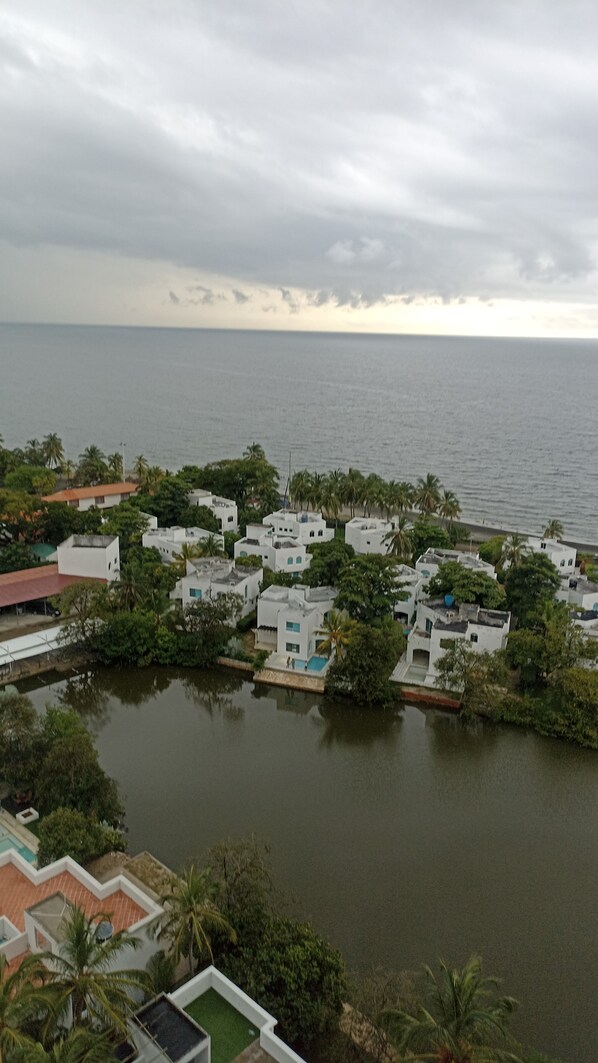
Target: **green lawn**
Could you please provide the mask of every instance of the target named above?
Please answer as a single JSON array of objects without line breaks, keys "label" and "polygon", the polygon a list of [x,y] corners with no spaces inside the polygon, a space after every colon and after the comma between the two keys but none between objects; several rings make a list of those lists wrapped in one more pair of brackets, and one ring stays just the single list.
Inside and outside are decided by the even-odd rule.
[{"label": "green lawn", "polygon": [[216,990],[211,988],[184,1009],[211,1037],[211,1063],[230,1063],[249,1045],[259,1037],[259,1030],[251,1026],[248,1020],[220,996]]}]

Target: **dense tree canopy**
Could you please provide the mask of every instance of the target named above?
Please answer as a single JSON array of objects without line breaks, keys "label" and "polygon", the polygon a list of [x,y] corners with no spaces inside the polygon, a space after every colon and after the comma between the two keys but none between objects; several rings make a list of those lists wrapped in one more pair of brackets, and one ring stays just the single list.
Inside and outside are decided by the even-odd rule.
[{"label": "dense tree canopy", "polygon": [[375,627],[364,623],[357,623],[342,654],[338,655],[330,669],[325,690],[332,696],[345,696],[360,704],[371,706],[393,703],[397,695],[396,687],[390,681],[390,676],[405,646],[405,639],[401,626],[391,621]]},{"label": "dense tree canopy", "polygon": [[505,579],[505,589],[508,609],[514,614],[520,626],[529,626],[533,620],[553,598],[560,585],[560,577],[557,569],[547,556],[541,553],[533,553],[522,557],[518,564],[513,564],[508,568]]},{"label": "dense tree canopy", "polygon": [[454,560],[439,566],[438,573],[430,579],[428,586],[428,593],[432,597],[448,594],[452,595],[458,603],[475,603],[490,609],[499,609],[505,607],[505,592],[500,583],[481,571],[469,570]]},{"label": "dense tree canopy", "polygon": [[346,611],[350,617],[364,624],[375,624],[391,617],[394,603],[399,597],[400,587],[397,575],[397,563],[395,559],[380,555],[369,554],[356,556],[347,562],[339,571],[336,583],[338,593],[335,603],[336,607]]}]

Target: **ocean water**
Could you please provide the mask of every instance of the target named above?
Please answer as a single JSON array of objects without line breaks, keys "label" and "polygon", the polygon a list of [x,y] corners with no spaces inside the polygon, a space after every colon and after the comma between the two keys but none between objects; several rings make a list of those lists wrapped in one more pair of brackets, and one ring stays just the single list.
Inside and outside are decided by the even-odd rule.
[{"label": "ocean water", "polygon": [[286,481],[288,466],[324,471],[352,466],[390,478],[413,480],[431,470],[460,497],[464,517],[528,532],[540,532],[549,518],[561,519],[570,538],[598,543],[597,456],[598,344],[593,341],[381,336],[375,335],[31,325],[0,325],[0,432],[10,447],[55,430],[62,436],[69,457],[73,459],[91,442],[112,453],[125,443],[127,465],[139,454],[170,469],[240,454],[249,441],[260,441]]}]

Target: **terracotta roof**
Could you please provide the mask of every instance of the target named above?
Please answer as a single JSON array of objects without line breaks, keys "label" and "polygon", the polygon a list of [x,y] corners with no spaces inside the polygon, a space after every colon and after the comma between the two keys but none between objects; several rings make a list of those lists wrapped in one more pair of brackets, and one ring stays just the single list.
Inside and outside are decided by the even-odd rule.
[{"label": "terracotta roof", "polygon": [[43,497],[42,501],[49,502],[65,502],[118,494],[131,494],[137,491],[138,485],[127,482],[122,483],[104,484],[100,484],[91,487],[71,488],[65,489]]},{"label": "terracotta roof", "polygon": [[110,915],[115,931],[128,929],[149,914],[121,890],[116,890],[102,901],[67,871],[63,871],[38,884],[32,883],[12,862],[0,867],[0,915],[5,916],[21,931],[25,930],[24,912],[55,892],[60,892],[72,903],[82,908],[87,916],[105,912]]},{"label": "terracotta roof", "polygon": [[28,569],[21,570],[0,575],[0,607],[5,607],[53,596],[61,593],[66,587],[75,582],[81,581],[81,577],[73,575],[60,575],[58,569],[58,564],[52,564]]}]

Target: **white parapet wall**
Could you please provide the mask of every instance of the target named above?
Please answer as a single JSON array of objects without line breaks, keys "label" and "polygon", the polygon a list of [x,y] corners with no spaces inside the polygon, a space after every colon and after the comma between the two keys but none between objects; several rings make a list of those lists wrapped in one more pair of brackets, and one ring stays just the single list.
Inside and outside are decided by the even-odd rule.
[{"label": "white parapet wall", "polygon": [[180,1008],[184,1009],[211,988],[239,1012],[254,1026],[260,1031],[260,1047],[270,1054],[278,1063],[305,1063],[305,1061],[278,1037],[274,1031],[278,1021],[236,985],[213,966],[210,966],[168,996],[170,1000]]}]

